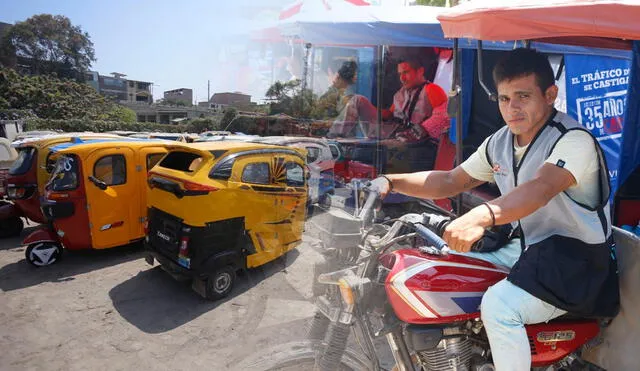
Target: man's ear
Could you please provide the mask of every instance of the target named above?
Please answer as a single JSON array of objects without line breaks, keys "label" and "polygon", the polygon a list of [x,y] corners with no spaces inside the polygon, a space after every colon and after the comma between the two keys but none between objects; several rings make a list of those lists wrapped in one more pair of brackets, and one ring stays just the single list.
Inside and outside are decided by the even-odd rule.
[{"label": "man's ear", "polygon": [[545,98],[546,102],[550,105],[553,105],[558,95],[558,86],[556,85],[552,85],[546,90],[545,94]]},{"label": "man's ear", "polygon": [[419,76],[423,76],[424,78],[425,74],[425,70],[424,67],[419,67],[417,71]]}]

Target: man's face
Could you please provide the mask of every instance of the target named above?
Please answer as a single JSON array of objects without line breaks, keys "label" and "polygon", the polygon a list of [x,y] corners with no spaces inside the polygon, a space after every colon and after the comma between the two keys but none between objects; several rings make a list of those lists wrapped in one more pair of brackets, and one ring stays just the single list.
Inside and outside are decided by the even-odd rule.
[{"label": "man's face", "polygon": [[544,123],[547,116],[550,111],[557,96],[557,86],[553,85],[548,88],[546,92],[542,92],[536,81],[534,73],[526,76],[517,78],[499,83],[497,87],[499,107],[502,116],[511,131],[514,135],[524,135],[530,140]]},{"label": "man's face", "polygon": [[410,89],[418,85],[423,81],[424,70],[425,69],[421,67],[417,69],[412,68],[410,64],[406,62],[398,64],[397,68],[399,77],[402,84],[404,88]]}]

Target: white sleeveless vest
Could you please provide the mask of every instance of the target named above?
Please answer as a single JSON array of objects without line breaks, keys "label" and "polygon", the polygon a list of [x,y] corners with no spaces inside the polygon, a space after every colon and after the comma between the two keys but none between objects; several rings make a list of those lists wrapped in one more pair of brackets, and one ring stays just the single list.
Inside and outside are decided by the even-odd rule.
[{"label": "white sleeveless vest", "polygon": [[[603,153],[596,139],[592,137],[597,151],[600,164],[600,198],[597,207],[593,208],[576,202],[565,192],[558,194],[545,205],[531,214],[512,224],[515,229],[520,224],[524,245],[529,246],[554,235],[558,235],[577,239],[589,244],[600,244],[605,242],[611,233],[610,213],[608,201],[610,193],[609,176]],[[502,194],[508,193],[517,186],[533,179],[537,171],[549,156],[558,140],[569,130],[585,130],[572,118],[561,112],[554,112],[551,118],[543,127],[529,145],[519,164],[516,164],[513,142],[515,138],[506,125],[490,137],[486,150],[487,159],[494,169],[494,178]]]}]

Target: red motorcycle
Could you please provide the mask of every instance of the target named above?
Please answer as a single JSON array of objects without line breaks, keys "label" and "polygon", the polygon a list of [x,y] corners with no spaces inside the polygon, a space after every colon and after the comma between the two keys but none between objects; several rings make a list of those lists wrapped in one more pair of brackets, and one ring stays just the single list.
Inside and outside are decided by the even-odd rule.
[{"label": "red motorcycle", "polygon": [[[326,291],[316,298],[317,311],[310,324],[307,341],[286,344],[248,361],[246,368],[287,370],[382,370],[374,345],[375,338],[386,337],[396,364],[395,370],[466,370],[483,371],[494,370],[490,347],[480,315],[479,308],[483,294],[489,287],[507,276],[508,270],[485,261],[461,255],[448,253],[446,243],[439,237],[451,219],[437,214],[408,214],[385,224],[366,223],[373,216],[377,195],[370,193],[358,219],[362,223],[360,253],[353,261],[342,261],[350,267],[318,275],[318,281],[327,285]],[[531,349],[533,370],[603,370],[580,357],[582,347],[600,332],[600,321],[567,315],[548,322],[526,326]],[[352,331],[362,351],[347,347],[349,335]],[[475,248],[480,248],[482,243],[496,243],[490,232]]]}]

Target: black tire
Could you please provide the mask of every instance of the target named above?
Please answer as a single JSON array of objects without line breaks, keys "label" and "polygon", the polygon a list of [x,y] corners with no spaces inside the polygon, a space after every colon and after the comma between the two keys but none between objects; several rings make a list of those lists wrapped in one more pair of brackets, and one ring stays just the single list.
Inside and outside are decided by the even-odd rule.
[{"label": "black tire", "polygon": [[[312,370],[314,365],[316,356],[326,345],[322,341],[306,341],[292,342],[273,347],[246,358],[238,364],[238,370],[249,371],[269,371],[276,370],[287,371]],[[371,369],[371,365],[367,358],[362,354],[351,349],[347,348],[344,353],[339,368],[335,371],[354,371],[367,370]]]},{"label": "black tire", "polygon": [[205,284],[205,298],[208,300],[217,300],[226,297],[232,291],[236,278],[236,272],[234,268],[230,266],[226,266],[217,270],[206,279]]},{"label": "black tire", "polygon": [[0,222],[0,238],[5,238],[19,236],[22,231],[24,227],[24,221],[19,217],[11,217]]},{"label": "black tire", "polygon": [[63,248],[59,243],[51,242],[37,242],[28,246],[25,252],[25,258],[27,262],[36,267],[41,267],[51,265],[57,262],[62,258]]}]

